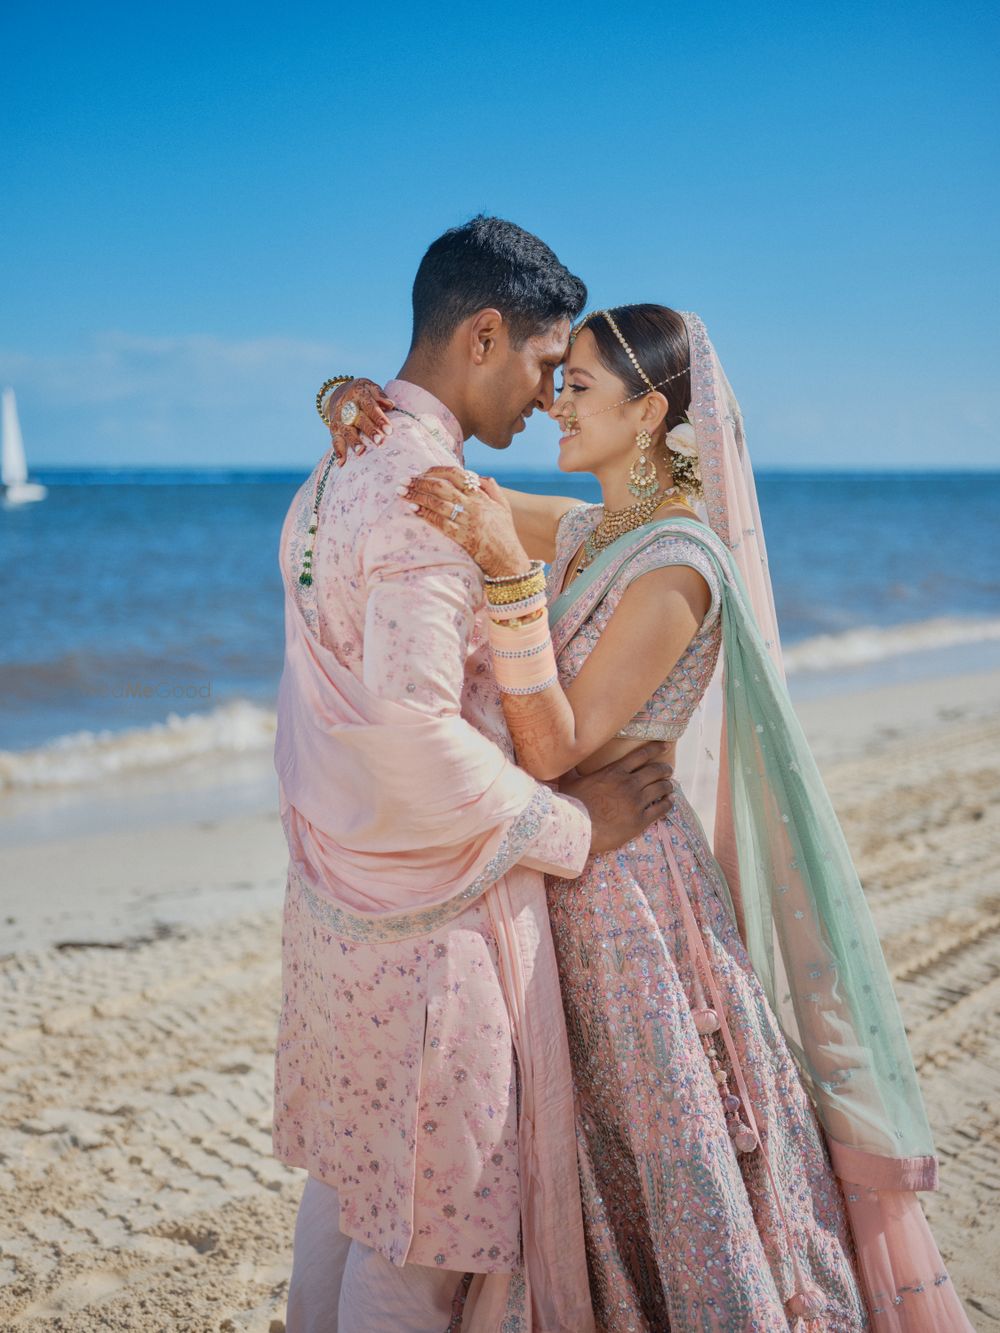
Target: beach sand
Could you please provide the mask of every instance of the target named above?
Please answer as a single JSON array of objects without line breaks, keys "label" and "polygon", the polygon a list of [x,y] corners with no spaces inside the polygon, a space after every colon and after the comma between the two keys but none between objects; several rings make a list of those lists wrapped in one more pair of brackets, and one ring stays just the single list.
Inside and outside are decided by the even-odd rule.
[{"label": "beach sand", "polygon": [[[113,829],[80,815],[63,820],[66,800],[53,801],[49,824],[73,828],[73,835],[1,845],[3,991],[0,1066],[0,1328],[29,1330],[246,1330],[281,1333],[300,1177],[270,1157],[272,1054],[280,986],[279,921],[286,856],[280,826],[269,801],[268,760],[255,773],[256,807],[242,810],[212,800],[204,776],[173,801],[123,804]],[[942,1160],[942,1188],[922,1199],[975,1328],[1000,1331],[1000,1021],[1000,678],[999,674],[953,678],[810,701],[799,708],[859,865],[906,1020]],[[22,826],[35,834],[45,827],[44,802]]]}]

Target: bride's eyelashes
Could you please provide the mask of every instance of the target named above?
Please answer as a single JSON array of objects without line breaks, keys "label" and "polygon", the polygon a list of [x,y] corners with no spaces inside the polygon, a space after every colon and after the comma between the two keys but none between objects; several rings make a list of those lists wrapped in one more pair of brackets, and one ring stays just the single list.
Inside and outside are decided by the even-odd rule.
[{"label": "bride's eyelashes", "polygon": [[557,386],[557,393],[561,394],[566,391],[567,387],[573,392],[584,392],[588,386],[585,386],[571,383],[567,386],[564,380],[564,382]]}]

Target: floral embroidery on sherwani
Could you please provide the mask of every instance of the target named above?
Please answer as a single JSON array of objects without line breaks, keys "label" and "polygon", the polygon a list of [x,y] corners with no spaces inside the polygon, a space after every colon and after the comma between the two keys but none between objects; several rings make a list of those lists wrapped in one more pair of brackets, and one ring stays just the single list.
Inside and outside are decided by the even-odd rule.
[{"label": "floral embroidery on sherwani", "polygon": [[[278,1157],[339,1189],[342,1230],[399,1264],[405,1261],[465,1272],[516,1273],[521,1254],[516,1068],[508,1013],[498,974],[498,944],[489,908],[490,884],[502,876],[544,900],[543,870],[569,876],[580,873],[589,847],[589,821],[576,805],[540,786],[511,826],[486,868],[462,900],[391,918],[385,929],[364,906],[371,885],[349,884],[338,897],[325,889],[311,862],[311,828],[286,801],[283,816],[291,854],[283,933],[283,999],[276,1066],[274,1140]],[[388,388],[394,400],[421,421],[397,413],[391,440],[329,473],[316,540],[311,587],[297,583],[321,463],[294,500],[284,530],[283,563],[308,630],[373,694],[437,716],[459,716],[514,760],[490,663],[481,577],[465,553],[407,510],[395,492],[400,484],[429,467],[461,461],[462,431],[445,407],[418,387],[396,381]],[[539,948],[553,949],[547,930]]]}]

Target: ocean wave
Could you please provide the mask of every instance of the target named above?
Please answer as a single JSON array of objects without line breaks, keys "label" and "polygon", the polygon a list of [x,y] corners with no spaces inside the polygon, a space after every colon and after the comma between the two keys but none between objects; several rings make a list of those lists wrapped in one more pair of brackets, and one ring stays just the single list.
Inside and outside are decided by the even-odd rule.
[{"label": "ocean wave", "polygon": [[240,699],[203,714],[169,715],[166,721],[122,731],[82,731],[62,736],[39,747],[23,751],[0,751],[0,791],[75,787],[118,776],[167,767],[198,758],[267,752],[274,744],[276,721],[274,711]]},{"label": "ocean wave", "polygon": [[[276,721],[274,710],[239,699],[210,711],[185,715],[171,714],[165,721],[121,731],[78,731],[25,751],[0,751],[0,792],[85,786],[108,778],[159,769],[193,760],[267,752],[274,744]],[[944,617],[885,627],[863,627],[815,636],[784,646],[784,658],[788,674],[827,672],[879,662],[892,656],[1000,641],[1000,619],[964,619]]]},{"label": "ocean wave", "polygon": [[840,668],[866,665],[897,656],[974,644],[1000,641],[1000,619],[967,619],[939,617],[912,623],[882,627],[870,626],[814,636],[784,647],[784,661],[788,673],[828,671]]}]

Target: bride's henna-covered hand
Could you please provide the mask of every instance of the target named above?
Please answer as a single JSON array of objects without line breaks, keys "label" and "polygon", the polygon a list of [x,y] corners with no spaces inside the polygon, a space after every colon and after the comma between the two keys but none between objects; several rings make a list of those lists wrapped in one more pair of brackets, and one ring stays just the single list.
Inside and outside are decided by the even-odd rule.
[{"label": "bride's henna-covered hand", "polygon": [[[365,452],[368,440],[379,446],[384,438],[392,434],[392,426],[385,414],[395,406],[380,386],[367,378],[357,378],[336,388],[324,401],[324,414],[328,424],[338,466],[343,466],[351,451],[360,454]],[[348,400],[356,403],[360,413],[349,427],[341,421],[341,411]]]},{"label": "bride's henna-covered hand", "polygon": [[482,478],[474,490],[465,489],[469,472],[457,467],[434,467],[412,479],[398,491],[421,518],[453,539],[466,550],[487,576],[496,577],[525,573],[531,568],[531,562],[518,539],[510,506],[496,482],[489,478]]}]

